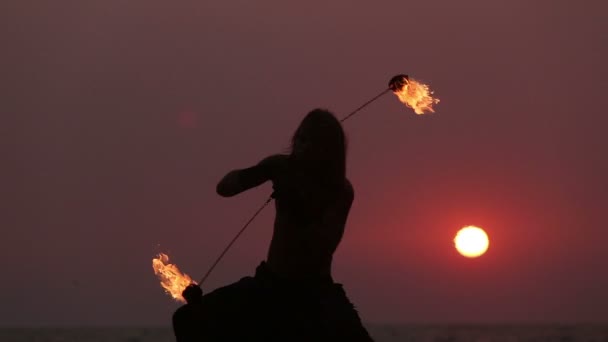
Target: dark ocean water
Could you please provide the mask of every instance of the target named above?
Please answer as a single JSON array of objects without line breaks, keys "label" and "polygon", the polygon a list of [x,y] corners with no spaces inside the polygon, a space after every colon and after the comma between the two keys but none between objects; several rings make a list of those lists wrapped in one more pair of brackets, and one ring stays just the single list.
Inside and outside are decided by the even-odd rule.
[{"label": "dark ocean water", "polygon": [[[458,342],[462,341],[483,342],[608,342],[608,325],[442,325],[371,325],[367,326],[374,339],[379,342],[395,342],[399,341],[420,342]],[[0,342],[148,342],[174,341],[171,328],[139,327],[107,327],[105,328],[0,328]]]}]

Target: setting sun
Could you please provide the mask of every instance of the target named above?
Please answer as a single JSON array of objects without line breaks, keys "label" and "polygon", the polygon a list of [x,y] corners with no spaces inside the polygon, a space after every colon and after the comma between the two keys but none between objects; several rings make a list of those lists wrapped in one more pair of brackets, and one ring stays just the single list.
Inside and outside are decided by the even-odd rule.
[{"label": "setting sun", "polygon": [[489,244],[489,240],[488,236],[483,229],[473,226],[468,226],[461,229],[457,234],[454,239],[455,246],[459,253],[466,257],[472,258],[480,256],[487,251]]}]

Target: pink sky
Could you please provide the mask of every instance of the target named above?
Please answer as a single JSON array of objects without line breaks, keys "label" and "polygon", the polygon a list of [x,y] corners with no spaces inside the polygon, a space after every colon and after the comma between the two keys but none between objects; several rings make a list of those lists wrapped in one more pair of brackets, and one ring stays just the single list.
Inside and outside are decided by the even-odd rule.
[{"label": "pink sky", "polygon": [[[308,1],[295,3],[280,1],[169,2],[136,0],[30,4],[16,1],[1,11],[2,31],[0,147],[4,160],[0,174],[2,231],[0,324],[169,324],[171,312],[178,307],[162,291],[151,271],[151,258],[159,251],[167,252],[184,270],[199,279],[228,241],[271,192],[268,184],[237,198],[223,199],[214,194],[215,184],[227,170],[251,165],[269,154],[284,151],[299,120],[314,107],[327,107],[341,117],[381,90],[394,74],[407,73],[432,85],[441,101],[435,114],[418,117],[388,94],[344,124],[349,137],[348,174],[357,192],[344,239],[334,259],[334,278],[343,284],[365,322],[560,322],[605,321],[608,317],[607,227],[608,171],[605,99],[608,78],[607,5],[600,1],[581,2],[574,7],[563,1]],[[271,233],[272,211],[268,210],[249,228],[208,281],[206,292],[249,274],[264,257]],[[456,254],[451,241],[459,227],[472,224],[484,227],[490,235],[491,247],[483,258],[470,260]]]}]

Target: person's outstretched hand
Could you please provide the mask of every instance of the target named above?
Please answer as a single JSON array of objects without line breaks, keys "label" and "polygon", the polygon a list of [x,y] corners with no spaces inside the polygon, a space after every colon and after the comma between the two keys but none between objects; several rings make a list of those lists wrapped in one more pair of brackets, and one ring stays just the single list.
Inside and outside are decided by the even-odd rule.
[{"label": "person's outstretched hand", "polygon": [[198,304],[202,303],[202,299],[203,293],[202,289],[196,284],[193,283],[186,287],[182,293],[182,295],[188,304]]}]

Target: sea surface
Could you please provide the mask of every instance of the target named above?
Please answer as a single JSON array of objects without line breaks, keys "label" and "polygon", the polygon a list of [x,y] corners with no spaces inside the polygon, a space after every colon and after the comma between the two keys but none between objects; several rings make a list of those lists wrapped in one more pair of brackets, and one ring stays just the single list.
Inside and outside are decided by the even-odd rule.
[{"label": "sea surface", "polygon": [[[377,342],[395,342],[399,341],[418,342],[458,342],[462,341],[483,342],[608,342],[608,324],[604,325],[392,325],[368,324],[367,328]],[[170,328],[150,327],[108,327],[106,328],[0,328],[0,342],[147,342],[175,341]]]}]

